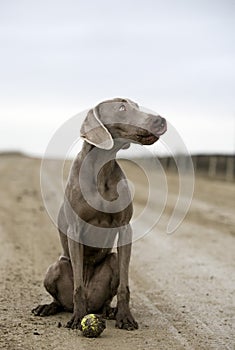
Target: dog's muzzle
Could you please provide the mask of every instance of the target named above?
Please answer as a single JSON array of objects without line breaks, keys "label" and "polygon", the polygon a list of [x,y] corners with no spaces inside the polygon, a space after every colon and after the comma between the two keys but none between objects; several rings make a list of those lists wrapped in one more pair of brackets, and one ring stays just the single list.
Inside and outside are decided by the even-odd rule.
[{"label": "dog's muzzle", "polygon": [[156,136],[159,137],[164,134],[167,130],[167,123],[165,118],[159,117],[160,119],[157,124],[159,125],[157,126],[155,131],[152,133]]}]

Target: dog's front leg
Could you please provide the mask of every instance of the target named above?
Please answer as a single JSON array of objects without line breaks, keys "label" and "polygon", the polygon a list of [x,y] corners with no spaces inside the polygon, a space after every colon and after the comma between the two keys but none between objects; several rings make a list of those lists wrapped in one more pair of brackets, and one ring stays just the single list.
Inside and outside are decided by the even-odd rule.
[{"label": "dog's front leg", "polygon": [[81,327],[81,319],[85,316],[87,312],[86,307],[86,299],[83,278],[83,266],[84,250],[84,246],[80,243],[68,237],[68,242],[71,262],[72,266],[74,283],[74,291],[73,300],[74,306],[73,315],[70,321],[68,322],[66,327],[74,329]]},{"label": "dog's front leg", "polygon": [[129,304],[130,295],[129,286],[129,280],[128,276],[129,272],[129,265],[131,253],[131,248],[132,230],[130,224],[124,227],[126,228],[121,229],[119,233],[118,244],[118,251],[119,273],[119,285],[117,293],[117,306],[116,323],[116,327],[129,330],[133,330],[138,328],[138,324],[134,319],[130,311]]}]

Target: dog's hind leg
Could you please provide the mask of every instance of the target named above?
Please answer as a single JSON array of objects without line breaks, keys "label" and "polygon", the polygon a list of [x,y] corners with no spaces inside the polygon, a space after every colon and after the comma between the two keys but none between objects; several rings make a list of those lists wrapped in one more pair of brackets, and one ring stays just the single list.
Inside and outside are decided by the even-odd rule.
[{"label": "dog's hind leg", "polygon": [[[106,318],[115,319],[116,308],[112,308],[110,304],[114,296],[116,295],[119,282],[117,255],[116,253],[111,253],[97,266],[88,267],[88,271],[92,269],[92,276],[89,276],[89,280],[86,286],[86,293],[89,313],[102,313]],[[55,314],[62,311],[73,311],[73,276],[71,263],[69,259],[63,257],[48,268],[44,281],[44,286],[54,299],[52,303],[49,304],[39,305],[31,311],[37,316],[47,316]]]},{"label": "dog's hind leg", "polygon": [[66,258],[62,257],[48,268],[44,281],[44,285],[46,289],[51,295],[54,299],[52,303],[48,304],[40,305],[33,309],[32,312],[37,316],[47,316],[55,314],[62,311],[73,311],[73,280],[72,269],[70,261]]}]

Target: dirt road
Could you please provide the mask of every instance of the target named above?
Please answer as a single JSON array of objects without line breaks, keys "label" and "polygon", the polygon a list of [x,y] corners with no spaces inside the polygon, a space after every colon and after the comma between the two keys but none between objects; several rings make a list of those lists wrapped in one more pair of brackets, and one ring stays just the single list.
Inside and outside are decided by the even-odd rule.
[{"label": "dirt road", "polygon": [[[141,349],[175,349],[234,349],[235,343],[234,315],[235,263],[235,217],[234,213],[235,189],[234,184],[208,180],[200,178],[196,180],[195,194],[190,211],[180,228],[173,235],[167,236],[164,229],[177,194],[177,177],[172,174],[168,176],[170,194],[167,206],[156,228],[143,238],[134,243],[130,270],[132,295],[131,302],[132,311],[139,323],[139,330],[130,332],[115,329],[114,321],[107,321],[107,328],[99,339],[89,339],[82,337],[78,330],[69,330],[63,327],[57,328],[58,321],[65,325],[71,315],[65,313],[46,318],[36,318],[31,313],[31,309],[40,302],[46,302],[51,299],[44,290],[42,284],[43,277],[47,268],[60,254],[60,246],[56,230],[44,209],[40,194],[39,177],[40,160],[14,155],[1,155],[0,160],[0,279],[0,349],[58,349],[109,349]],[[136,213],[140,211],[145,199],[145,184],[129,164],[125,167],[136,183]],[[143,227],[155,214],[154,205],[145,215],[142,222]]]}]

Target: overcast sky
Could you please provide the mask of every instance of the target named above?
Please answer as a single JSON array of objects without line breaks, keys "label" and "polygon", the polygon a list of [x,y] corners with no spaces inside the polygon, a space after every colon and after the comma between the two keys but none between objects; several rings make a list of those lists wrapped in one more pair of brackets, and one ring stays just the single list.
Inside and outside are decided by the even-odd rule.
[{"label": "overcast sky", "polygon": [[62,0],[39,1],[27,0],[0,0],[0,114],[1,124],[0,149],[17,149],[38,154],[43,153],[53,133],[65,120],[105,99],[119,96],[129,98],[148,108],[154,110],[168,119],[180,133],[191,152],[235,152],[235,0],[121,0],[117,1],[105,0]]}]

